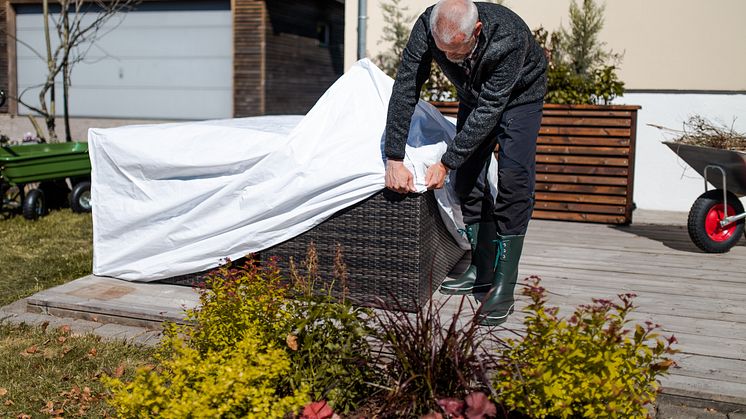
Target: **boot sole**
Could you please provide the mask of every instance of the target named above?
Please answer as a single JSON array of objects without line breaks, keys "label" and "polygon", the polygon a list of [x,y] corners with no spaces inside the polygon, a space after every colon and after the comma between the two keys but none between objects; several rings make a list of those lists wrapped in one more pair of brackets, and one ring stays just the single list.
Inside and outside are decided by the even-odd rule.
[{"label": "boot sole", "polygon": [[509,309],[507,314],[501,316],[497,316],[489,315],[482,317],[479,322],[479,325],[484,326],[498,326],[506,322],[507,318],[514,312],[514,304]]},{"label": "boot sole", "polygon": [[463,288],[450,288],[441,286],[439,291],[443,294],[450,295],[468,295],[477,292],[485,292],[485,293],[489,291],[489,286],[477,288],[475,292],[475,287]]}]

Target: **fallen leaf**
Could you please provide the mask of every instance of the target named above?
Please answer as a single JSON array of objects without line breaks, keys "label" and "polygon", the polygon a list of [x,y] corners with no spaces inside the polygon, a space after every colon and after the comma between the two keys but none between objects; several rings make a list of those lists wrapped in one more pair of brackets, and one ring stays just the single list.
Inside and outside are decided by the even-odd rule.
[{"label": "fallen leaf", "polygon": [[298,350],[298,345],[297,336],[290,334],[286,337],[286,342],[288,346],[291,350],[296,351]]},{"label": "fallen leaf", "polygon": [[94,346],[88,353],[89,356],[94,357],[97,355],[97,350]]},{"label": "fallen leaf", "polygon": [[71,328],[69,325],[64,325],[59,328],[59,331],[64,334],[68,334],[70,332]]},{"label": "fallen leaf", "polygon": [[9,399],[4,402],[5,407],[6,406],[10,406],[14,405],[14,402],[11,400]]},{"label": "fallen leaf", "polygon": [[25,353],[30,354],[34,354],[38,352],[38,349],[36,345],[34,345],[25,349]]},{"label": "fallen leaf", "polygon": [[17,419],[31,419],[31,416],[22,413],[17,416]]},{"label": "fallen leaf", "polygon": [[63,347],[63,348],[62,352],[63,356],[70,352],[72,349],[72,347]]},{"label": "fallen leaf", "polygon": [[8,392],[9,391],[5,388],[0,387],[0,396],[5,396]]},{"label": "fallen leaf", "polygon": [[66,343],[64,342],[68,339],[64,336],[59,336],[57,339],[57,341],[61,344]]},{"label": "fallen leaf", "polygon": [[44,321],[40,326],[43,332],[47,332],[46,331],[49,325],[49,321]]},{"label": "fallen leaf", "polygon": [[52,413],[54,410],[54,402],[52,401],[50,401],[46,403],[45,407],[40,410],[41,413],[52,414]]},{"label": "fallen leaf", "polygon": [[116,369],[114,372],[114,378],[120,378],[124,374],[125,368],[124,364],[120,364]]}]

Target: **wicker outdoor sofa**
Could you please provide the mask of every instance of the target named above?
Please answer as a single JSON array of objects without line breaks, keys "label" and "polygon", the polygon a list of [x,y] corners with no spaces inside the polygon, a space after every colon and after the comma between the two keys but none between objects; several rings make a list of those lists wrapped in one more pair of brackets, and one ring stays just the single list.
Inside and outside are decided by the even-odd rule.
[{"label": "wicker outdoor sofa", "polygon": [[[364,201],[340,212],[306,233],[261,252],[262,259],[276,256],[283,271],[288,272],[290,256],[296,263],[305,259],[309,244],[313,241],[318,255],[319,265],[320,288],[328,287],[333,278],[334,261],[337,245],[341,245],[343,258],[348,274],[348,296],[354,303],[367,306],[380,306],[379,302],[384,300],[389,307],[412,311],[426,302],[451,270],[463,256],[465,251],[461,249],[448,231],[440,215],[434,193],[430,191],[423,194],[412,194],[405,196],[384,190]],[[342,284],[335,282],[332,289],[335,296],[342,294]]]}]

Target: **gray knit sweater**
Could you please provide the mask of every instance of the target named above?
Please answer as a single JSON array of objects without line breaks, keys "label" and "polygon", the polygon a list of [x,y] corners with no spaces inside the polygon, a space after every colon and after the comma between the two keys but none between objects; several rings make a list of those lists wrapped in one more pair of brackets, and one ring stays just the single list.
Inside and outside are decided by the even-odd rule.
[{"label": "gray knit sweater", "polygon": [[460,167],[470,154],[493,132],[504,110],[519,105],[542,101],[546,93],[546,76],[547,62],[543,51],[522,19],[509,9],[500,5],[488,3],[475,3],[483,26],[475,54],[471,72],[468,76],[462,67],[451,62],[437,49],[432,36],[429,23],[432,7],[428,8],[416,21],[403,55],[393,88],[389,105],[385,137],[385,154],[388,158],[403,159],[411,120],[422,86],[429,76],[432,59],[436,62],[456,88],[461,105],[473,109],[460,131],[441,159],[446,166],[452,169]]}]

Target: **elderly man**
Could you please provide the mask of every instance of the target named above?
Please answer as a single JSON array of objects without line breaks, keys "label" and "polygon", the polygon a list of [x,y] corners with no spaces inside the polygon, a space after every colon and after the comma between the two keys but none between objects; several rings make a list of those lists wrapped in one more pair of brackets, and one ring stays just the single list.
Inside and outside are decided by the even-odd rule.
[{"label": "elderly man", "polygon": [[[527,26],[519,16],[501,5],[460,0],[443,0],[425,11],[416,22],[402,57],[389,105],[385,139],[386,169],[386,187],[400,193],[414,192],[413,176],[402,163],[412,115],[422,87],[429,75],[433,59],[456,88],[459,101],[456,136],[439,162],[428,168],[425,181],[429,189],[442,188],[450,170],[455,170],[455,188],[461,202],[466,234],[472,248],[472,264],[460,278],[445,280],[440,291],[449,294],[473,294],[482,300],[479,322],[484,325],[501,325],[513,310],[515,287],[524,238],[533,207],[535,180],[535,152],[546,86],[546,57]],[[498,144],[498,194],[493,197],[486,177],[491,154]]]}]

